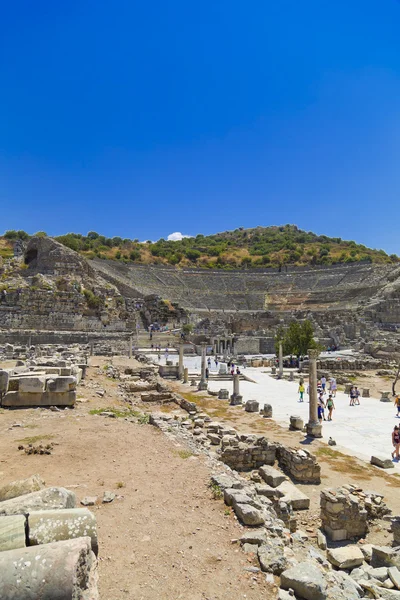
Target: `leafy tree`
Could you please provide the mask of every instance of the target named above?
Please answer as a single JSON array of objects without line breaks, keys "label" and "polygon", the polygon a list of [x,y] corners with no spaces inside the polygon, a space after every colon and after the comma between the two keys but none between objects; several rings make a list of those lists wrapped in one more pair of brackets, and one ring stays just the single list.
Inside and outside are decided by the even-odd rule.
[{"label": "leafy tree", "polygon": [[279,341],[282,341],[283,349],[284,354],[293,354],[298,356],[307,354],[308,349],[317,348],[318,346],[313,337],[313,328],[311,323],[308,319],[302,322],[296,321],[292,321],[285,332],[282,328],[278,329],[275,339],[275,344],[276,350],[279,346]]},{"label": "leafy tree", "polygon": [[183,325],[181,329],[183,334],[185,335],[189,335],[193,330],[193,325],[189,323],[187,323]]}]

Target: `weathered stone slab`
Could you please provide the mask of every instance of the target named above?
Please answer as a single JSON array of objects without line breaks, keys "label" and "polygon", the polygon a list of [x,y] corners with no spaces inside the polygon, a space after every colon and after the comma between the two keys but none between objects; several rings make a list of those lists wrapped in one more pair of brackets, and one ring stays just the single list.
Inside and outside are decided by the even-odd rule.
[{"label": "weathered stone slab", "polygon": [[258,412],[259,410],[259,402],[256,400],[247,400],[244,407],[246,412],[252,412],[250,413]]},{"label": "weathered stone slab", "polygon": [[76,401],[76,393],[75,391],[60,393],[49,392],[37,393],[23,393],[20,391],[14,391],[5,394],[2,401],[2,405],[6,407],[29,407],[62,406],[73,407]]},{"label": "weathered stone slab", "polygon": [[235,513],[240,521],[244,524],[248,526],[258,526],[264,524],[265,520],[262,514],[259,510],[248,504],[238,504],[234,503],[234,509]]},{"label": "weathered stone slab", "polygon": [[364,558],[363,554],[358,546],[354,545],[350,545],[337,548],[329,548],[327,551],[327,558],[332,564],[340,569],[352,569],[360,566],[363,564]]},{"label": "weathered stone slab", "polygon": [[264,480],[267,484],[274,488],[278,487],[279,485],[287,479],[287,477],[279,471],[273,467],[268,465],[265,465],[259,468],[259,473]]},{"label": "weathered stone slab", "polygon": [[64,392],[75,391],[77,384],[77,379],[72,376],[61,376],[53,378],[47,380],[47,384],[46,389],[50,392],[57,392],[55,393]]},{"label": "weathered stone slab", "polygon": [[306,600],[326,600],[326,595],[327,589],[322,572],[313,564],[309,562],[302,562],[297,565],[286,570],[281,575],[281,587],[286,590],[293,589],[296,595]]},{"label": "weathered stone slab", "polygon": [[19,383],[19,391],[22,393],[40,393],[44,392],[45,388],[46,378],[39,376],[31,376],[27,377],[21,377]]},{"label": "weathered stone slab", "polygon": [[25,547],[26,536],[25,531],[26,517],[23,515],[14,515],[10,516],[0,516],[0,552]]},{"label": "weathered stone slab", "polygon": [[394,566],[400,569],[400,548],[393,548],[385,546],[372,546],[371,566],[375,568],[384,566],[385,567],[390,567]]},{"label": "weathered stone slab", "polygon": [[5,370],[0,370],[0,394],[5,394],[8,390],[9,381],[10,377],[9,372]]},{"label": "weathered stone slab", "polygon": [[400,590],[400,572],[398,568],[396,567],[390,567],[386,570],[388,571],[388,575],[393,583],[396,589]]},{"label": "weathered stone slab", "polygon": [[393,468],[393,462],[389,459],[384,457],[372,456],[371,457],[371,461],[370,459],[371,464],[379,467],[385,469]]},{"label": "weathered stone slab", "polygon": [[41,479],[39,475],[33,475],[26,479],[21,480],[17,480],[5,485],[0,488],[0,502],[24,495],[30,493],[38,491],[45,488],[45,482]]},{"label": "weathered stone slab", "polygon": [[291,504],[293,510],[302,510],[310,508],[310,499],[294,485],[288,481],[284,481],[276,488],[283,493],[282,500],[286,502]]},{"label": "weathered stone slab", "polygon": [[279,575],[288,567],[288,561],[284,554],[284,548],[282,542],[271,539],[269,540],[258,548],[258,557],[262,571]]},{"label": "weathered stone slab", "polygon": [[5,515],[26,514],[36,510],[48,510],[57,509],[74,508],[76,504],[76,498],[74,493],[62,487],[52,487],[11,499],[0,503],[0,515]]},{"label": "weathered stone slab", "polygon": [[96,560],[91,549],[90,537],[47,544],[37,547],[31,547],[0,552],[0,598],[10,600],[31,600],[39,598],[43,600],[98,600],[97,585]]},{"label": "weathered stone slab", "polygon": [[29,545],[37,545],[50,543],[69,539],[90,536],[92,549],[96,555],[98,552],[97,528],[95,516],[88,509],[82,508],[75,508],[73,509],[34,511],[30,513],[28,518],[29,532]]}]

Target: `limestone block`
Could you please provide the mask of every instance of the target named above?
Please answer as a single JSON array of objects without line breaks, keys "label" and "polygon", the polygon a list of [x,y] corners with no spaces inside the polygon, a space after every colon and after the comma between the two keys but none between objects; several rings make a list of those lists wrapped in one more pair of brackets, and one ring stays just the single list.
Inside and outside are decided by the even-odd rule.
[{"label": "limestone block", "polygon": [[56,393],[74,391],[76,390],[77,382],[76,377],[72,376],[60,376],[47,380],[47,391]]},{"label": "limestone block", "polygon": [[365,398],[369,398],[370,396],[370,389],[368,388],[363,388],[362,391],[362,397]]},{"label": "limestone block", "polygon": [[358,546],[354,545],[347,546],[336,548],[329,548],[327,551],[327,557],[330,562],[335,566],[340,569],[352,569],[360,566],[363,564],[364,558],[363,554]]},{"label": "limestone block", "polygon": [[381,391],[381,396],[380,401],[383,402],[391,402],[391,400],[390,396],[391,392],[389,391]]},{"label": "limestone block", "polygon": [[97,528],[95,516],[87,508],[75,508],[72,509],[36,511],[30,512],[28,517],[29,533],[29,545],[39,545],[69,539],[89,536],[91,540],[92,551],[97,555],[98,551]]},{"label": "limestone block", "polygon": [[390,567],[386,570],[388,571],[388,575],[393,583],[396,589],[400,590],[400,572],[397,567]]},{"label": "limestone block", "polygon": [[245,404],[245,406],[244,407],[246,412],[258,412],[259,410],[259,402],[256,400],[248,400]]},{"label": "limestone block", "polygon": [[258,548],[258,557],[262,571],[272,573],[275,575],[280,575],[288,566],[288,561],[284,554],[284,548],[282,542],[275,539],[269,540]]},{"label": "limestone block", "polygon": [[296,415],[292,415],[291,417],[290,415],[290,427],[289,425],[290,430],[303,430],[304,426],[304,422],[302,418],[300,416]]},{"label": "limestone block", "polygon": [[272,405],[268,404],[264,404],[264,406],[262,410],[260,411],[261,413],[264,418],[272,418],[273,414],[273,410]]},{"label": "limestone block", "polygon": [[284,494],[282,500],[286,502],[291,504],[293,510],[304,510],[310,508],[310,499],[294,485],[288,481],[284,481],[277,487]]},{"label": "limestone block", "polygon": [[74,508],[76,504],[76,498],[74,493],[62,487],[52,487],[7,500],[0,503],[0,515],[6,515],[25,514],[35,510],[48,510],[57,509]]},{"label": "limestone block", "polygon": [[235,513],[239,520],[244,524],[250,526],[256,526],[264,524],[265,520],[262,514],[259,510],[248,504],[235,504],[234,507]]},{"label": "limestone block", "polygon": [[267,484],[273,488],[276,488],[283,482],[287,479],[286,476],[276,469],[269,465],[265,465],[259,468],[259,473],[263,479]]},{"label": "limestone block", "polygon": [[394,548],[383,546],[372,546],[371,566],[375,568],[384,566],[385,567],[390,567],[394,566],[400,569],[400,548]]},{"label": "limestone block", "polygon": [[5,394],[8,390],[9,381],[10,377],[9,372],[5,370],[0,370],[0,395]]},{"label": "limestone block", "polygon": [[46,378],[43,376],[30,376],[28,377],[21,377],[19,383],[19,391],[22,393],[31,393],[35,394],[44,392],[45,390]]},{"label": "limestone block", "polygon": [[0,598],[12,600],[26,600],[36,598],[43,600],[92,600],[98,600],[97,585],[96,560],[91,548],[90,537],[76,539],[43,545],[39,548],[33,547],[11,550],[0,553],[0,571],[2,575],[0,579]]},{"label": "limestone block", "polygon": [[222,389],[224,388],[220,389],[218,393],[218,397],[219,399],[223,399],[225,400],[229,399],[229,391],[226,389]]},{"label": "limestone block", "polygon": [[10,516],[0,516],[0,552],[25,547],[25,543],[26,539],[25,530],[26,519],[24,515],[14,515]]},{"label": "limestone block", "polygon": [[371,456],[371,461],[370,459],[371,464],[379,467],[385,469],[393,468],[393,464],[391,460],[385,457]]},{"label": "limestone block", "polygon": [[76,399],[76,391],[57,393],[53,392],[33,393],[23,393],[19,391],[17,392],[9,392],[3,397],[2,404],[6,407],[29,407],[36,406],[34,407],[55,406],[74,406]]},{"label": "limestone block", "polygon": [[302,562],[297,565],[286,570],[281,575],[281,587],[286,590],[293,589],[296,595],[307,600],[326,600],[326,585],[323,574],[313,563],[307,562]]},{"label": "limestone block", "polygon": [[5,485],[0,488],[0,502],[7,500],[27,494],[38,491],[45,488],[45,482],[41,479],[39,475],[33,475],[26,479],[21,480],[17,480]]}]

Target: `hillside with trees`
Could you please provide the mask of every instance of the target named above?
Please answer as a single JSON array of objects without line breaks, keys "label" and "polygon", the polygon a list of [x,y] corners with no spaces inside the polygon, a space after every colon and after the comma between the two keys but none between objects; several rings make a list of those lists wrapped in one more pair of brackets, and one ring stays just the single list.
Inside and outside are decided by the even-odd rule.
[{"label": "hillside with trees", "polygon": [[[388,255],[384,250],[375,250],[354,242],[303,231],[294,225],[259,227],[248,229],[243,228],[207,236],[201,235],[184,238],[178,242],[161,239],[156,242],[141,242],[137,239],[115,237],[109,238],[91,230],[87,235],[69,233],[54,238],[89,259],[97,258],[114,260],[126,263],[151,264],[167,264],[177,266],[194,266],[202,268],[225,269],[274,267],[278,268],[287,265],[329,265],[339,263],[367,262],[374,263],[397,263],[400,259],[396,254]],[[0,239],[0,256],[6,257],[12,255],[13,243],[18,239],[27,240],[31,236],[23,231],[7,231]],[[33,235],[46,236],[46,232],[39,232]]]}]

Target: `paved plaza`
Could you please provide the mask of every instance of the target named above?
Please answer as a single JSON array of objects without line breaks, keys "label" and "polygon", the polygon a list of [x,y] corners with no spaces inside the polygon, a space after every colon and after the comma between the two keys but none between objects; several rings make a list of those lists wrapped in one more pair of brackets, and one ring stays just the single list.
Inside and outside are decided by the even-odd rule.
[{"label": "paved plaza", "polygon": [[[393,403],[382,403],[376,398],[360,398],[360,406],[349,406],[349,397],[342,392],[338,392],[334,401],[336,408],[333,412],[333,420],[323,422],[323,439],[327,442],[330,436],[337,442],[337,449],[349,453],[365,460],[370,460],[371,454],[390,458],[392,450],[391,435],[394,425],[400,421],[396,416],[396,410]],[[290,415],[300,415],[307,423],[309,407],[307,393],[303,403],[298,402],[298,383],[284,380],[277,380],[264,372],[266,368],[241,367],[242,373],[256,382],[240,381],[240,391],[244,402],[250,399],[259,400],[260,408],[266,403],[271,404],[273,408],[273,418],[279,424],[288,427]],[[184,357],[184,363],[189,369],[189,374],[198,376],[200,372],[201,357]],[[231,395],[233,388],[233,382],[216,380],[211,378],[209,382],[209,388],[214,391],[224,388],[228,389]],[[217,370],[212,358],[211,374],[215,374]],[[400,471],[400,464],[393,463],[396,470]],[[172,357],[173,361],[177,361],[177,357]],[[161,362],[166,361],[162,355]]]}]

